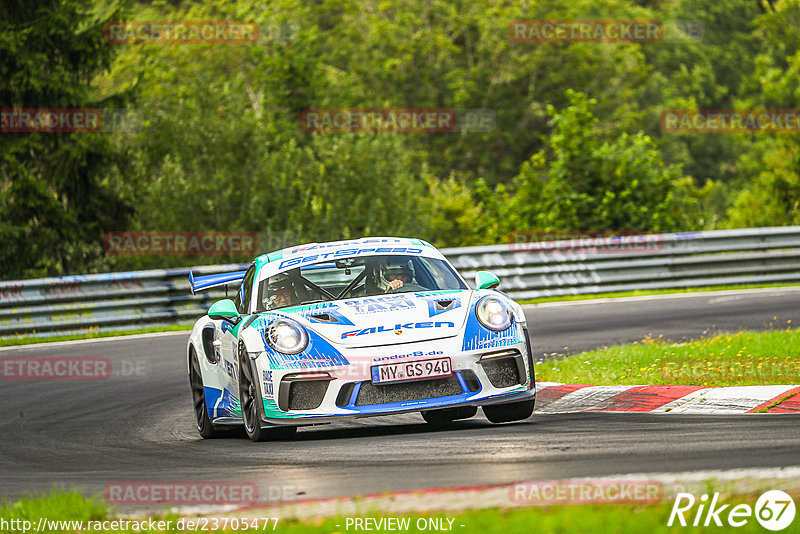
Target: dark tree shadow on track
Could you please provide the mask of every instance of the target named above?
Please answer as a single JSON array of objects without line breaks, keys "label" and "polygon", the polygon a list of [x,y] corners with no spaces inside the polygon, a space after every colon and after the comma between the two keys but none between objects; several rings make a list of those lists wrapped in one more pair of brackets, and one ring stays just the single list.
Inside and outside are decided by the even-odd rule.
[{"label": "dark tree shadow on track", "polygon": [[[490,429],[508,428],[533,425],[535,420],[531,419],[523,421],[501,424],[493,424],[485,420],[464,420],[434,425],[422,422],[418,423],[391,423],[375,424],[365,423],[361,426],[338,427],[336,423],[330,424],[300,427],[298,432],[292,439],[271,441],[266,443],[278,443],[309,442],[348,439],[357,439],[366,441],[370,438],[417,435],[439,433],[445,435],[452,432],[479,431]],[[247,441],[248,437],[243,433],[233,431],[225,440],[212,440],[218,442]],[[206,440],[197,440],[201,442]]]}]

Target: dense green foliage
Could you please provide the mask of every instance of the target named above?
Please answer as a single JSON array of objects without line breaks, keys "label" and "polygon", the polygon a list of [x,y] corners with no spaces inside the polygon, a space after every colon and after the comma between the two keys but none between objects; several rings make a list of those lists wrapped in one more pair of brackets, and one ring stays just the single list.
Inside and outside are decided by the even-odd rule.
[{"label": "dense green foliage", "polygon": [[[137,128],[109,133],[0,133],[0,277],[6,279],[53,274],[246,260],[240,256],[114,256],[103,253],[103,235],[110,231],[258,231],[263,251],[300,242],[390,234],[422,237],[441,247],[505,242],[514,232],[589,231],[664,231],[793,224],[800,222],[800,136],[796,133],[666,133],[659,126],[661,111],[672,109],[800,109],[800,0],[685,0],[640,2],[632,0],[539,0],[519,3],[494,0],[318,0],[196,0],[103,2],[11,0],[0,6],[0,108],[129,108],[142,120]],[[299,126],[303,109],[440,108],[492,110],[495,127],[486,131],[420,132],[308,132]],[[666,40],[652,43],[522,43],[508,39],[511,20],[547,19],[639,19],[668,21]],[[234,20],[258,23],[258,41],[246,44],[108,44],[103,38],[103,23],[118,20]]]},{"label": "dense green foliage", "polygon": [[[74,133],[2,133],[0,140],[0,276],[7,278],[18,276],[34,276],[86,269],[102,250],[101,234],[128,223],[132,210],[119,196],[107,179],[107,170],[118,163],[121,155],[107,137],[86,132]],[[91,12],[86,12],[80,0],[29,2],[22,0],[9,0],[0,9],[0,108],[99,108],[120,99],[119,95],[109,95],[101,103],[93,87],[94,77],[108,70],[115,53],[102,42],[102,18]],[[113,9],[107,16],[115,16]]]}]

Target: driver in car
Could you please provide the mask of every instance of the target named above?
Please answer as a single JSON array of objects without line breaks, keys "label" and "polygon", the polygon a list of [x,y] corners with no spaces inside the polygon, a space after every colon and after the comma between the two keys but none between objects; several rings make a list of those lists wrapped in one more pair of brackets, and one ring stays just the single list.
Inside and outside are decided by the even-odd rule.
[{"label": "driver in car", "polygon": [[405,291],[423,291],[428,289],[415,282],[414,278],[414,272],[412,264],[410,260],[404,260],[392,259],[381,267],[381,274],[383,281],[384,292],[388,293],[400,290]]},{"label": "driver in car", "polygon": [[293,284],[288,278],[283,277],[270,282],[264,304],[266,310],[270,310],[290,306],[295,303]]}]

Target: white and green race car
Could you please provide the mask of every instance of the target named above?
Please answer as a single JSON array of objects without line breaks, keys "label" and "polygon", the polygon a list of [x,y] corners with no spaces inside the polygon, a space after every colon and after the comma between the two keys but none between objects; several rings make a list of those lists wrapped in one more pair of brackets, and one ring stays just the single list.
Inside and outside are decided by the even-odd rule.
[{"label": "white and green race car", "polygon": [[497,289],[500,281],[491,272],[477,272],[474,291],[438,250],[423,240],[400,238],[366,238],[357,240],[301,245],[257,257],[247,270],[189,278],[193,292],[227,284],[238,284],[235,298],[216,301],[192,329],[186,355],[198,431],[205,439],[225,435],[232,426],[243,426],[253,441],[291,437],[298,426],[331,422],[338,419],[419,411],[427,423],[440,424],[474,416],[480,406],[489,420],[496,423],[526,419],[532,415],[535,395],[534,372],[526,320],[521,307]]}]

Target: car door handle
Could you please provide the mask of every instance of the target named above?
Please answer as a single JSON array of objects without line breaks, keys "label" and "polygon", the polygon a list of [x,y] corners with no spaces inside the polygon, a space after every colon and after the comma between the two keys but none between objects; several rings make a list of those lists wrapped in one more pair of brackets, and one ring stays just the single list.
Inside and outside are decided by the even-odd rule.
[{"label": "car door handle", "polygon": [[221,340],[217,339],[218,340],[214,340],[212,344],[215,348],[219,349],[220,348],[222,343]]}]

